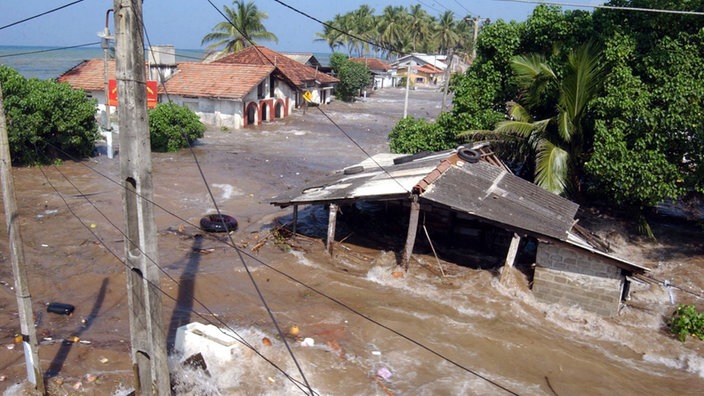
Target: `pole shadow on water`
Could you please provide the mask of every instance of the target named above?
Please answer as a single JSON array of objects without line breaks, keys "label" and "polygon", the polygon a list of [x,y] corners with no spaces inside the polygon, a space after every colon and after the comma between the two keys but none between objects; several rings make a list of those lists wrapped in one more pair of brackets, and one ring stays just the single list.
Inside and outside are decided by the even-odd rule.
[{"label": "pole shadow on water", "polygon": [[[104,278],[97,297],[93,306],[89,314],[85,317],[85,321],[79,329],[72,334],[79,338],[87,330],[89,329],[101,308],[103,304],[109,279],[108,278]],[[74,342],[68,340],[64,340],[61,345],[55,356],[52,360],[48,369],[45,374],[45,380],[46,380],[59,374],[74,344]]]},{"label": "pole shadow on water", "polygon": [[200,256],[199,251],[201,250],[204,238],[200,235],[195,235],[192,248],[188,258],[188,262],[179,279],[179,287],[175,305],[173,309],[167,335],[167,341],[169,353],[173,352],[176,333],[178,328],[186,324],[190,323],[193,307],[195,284],[195,276],[198,271],[200,260]]}]

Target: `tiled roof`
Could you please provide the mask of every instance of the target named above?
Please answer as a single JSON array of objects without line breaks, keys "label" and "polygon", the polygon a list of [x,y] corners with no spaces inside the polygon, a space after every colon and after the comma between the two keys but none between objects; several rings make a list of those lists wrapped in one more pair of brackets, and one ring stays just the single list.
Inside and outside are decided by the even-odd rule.
[{"label": "tiled roof", "polygon": [[198,97],[233,98],[242,98],[275,70],[273,66],[236,64],[185,62],[187,63],[179,63],[177,67],[178,71],[166,82],[164,87],[159,87],[159,93],[169,92],[169,94]]},{"label": "tiled roof", "polygon": [[317,81],[324,85],[336,83],[340,80],[323,73],[313,68],[302,64],[282,54],[262,46],[251,46],[244,49],[216,60],[212,63],[220,63],[262,65],[273,65],[277,67],[282,74],[296,86],[300,87],[304,87],[308,84],[314,83]]},{"label": "tiled roof", "polygon": [[370,70],[382,70],[387,71],[393,68],[389,64],[379,59],[375,58],[350,58],[349,61],[357,63],[365,64]]},{"label": "tiled roof", "polygon": [[[99,91],[105,89],[104,63],[104,59],[94,59],[84,61],[57,78],[57,82],[64,82],[69,83],[74,89],[82,89],[86,91]],[[115,60],[108,60],[108,73],[109,79],[115,79]]]},{"label": "tiled roof", "polygon": [[436,74],[444,72],[440,69],[429,64],[426,64],[417,69],[417,72],[425,73],[430,74]]}]

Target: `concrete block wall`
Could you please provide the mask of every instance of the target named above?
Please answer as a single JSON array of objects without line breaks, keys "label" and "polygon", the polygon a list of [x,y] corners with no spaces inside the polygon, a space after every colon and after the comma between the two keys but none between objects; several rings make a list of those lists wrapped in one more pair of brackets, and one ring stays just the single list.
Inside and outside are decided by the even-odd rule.
[{"label": "concrete block wall", "polygon": [[620,268],[612,264],[608,258],[558,242],[559,243],[540,243],[537,249],[535,272],[533,282],[533,292],[536,297],[546,302],[570,305],[576,305],[583,309],[605,316],[611,316],[618,312],[622,294],[625,278]]}]

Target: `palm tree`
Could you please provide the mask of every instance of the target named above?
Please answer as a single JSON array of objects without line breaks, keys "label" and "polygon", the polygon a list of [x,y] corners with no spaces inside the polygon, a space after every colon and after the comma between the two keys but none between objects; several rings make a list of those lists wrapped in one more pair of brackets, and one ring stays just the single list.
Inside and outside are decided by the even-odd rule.
[{"label": "palm tree", "polygon": [[379,35],[379,41],[387,50],[392,49],[398,51],[402,51],[403,49],[400,45],[400,43],[404,42],[403,38],[408,36],[408,14],[404,6],[388,6],[383,9],[383,13],[379,18],[377,27]]},{"label": "palm tree", "polygon": [[457,22],[454,17],[454,12],[447,10],[440,17],[437,26],[436,34],[440,47],[440,53],[446,53],[451,48],[455,47],[461,38],[456,31]]},{"label": "palm tree", "polygon": [[213,31],[204,36],[201,44],[212,43],[206,48],[211,51],[216,50],[224,45],[224,49],[218,53],[219,57],[235,52],[251,45],[255,45],[257,40],[278,42],[278,38],[272,33],[266,30],[261,20],[267,19],[268,15],[264,12],[258,10],[257,6],[252,2],[245,3],[244,0],[233,0],[233,7],[231,8],[226,5],[223,8],[227,21],[220,22],[213,27]]},{"label": "palm tree", "polygon": [[[601,54],[591,43],[586,43],[569,56],[565,70],[564,77],[560,78],[542,55],[515,56],[512,60],[511,66],[517,76],[519,85],[524,91],[522,99],[526,107],[514,102],[509,104],[510,120],[499,122],[492,133],[498,145],[513,145],[518,155],[528,155],[533,158],[535,165],[534,177],[536,184],[556,194],[570,194],[579,198],[581,179],[587,146],[589,142],[585,122],[588,116],[588,105],[597,95],[603,83],[605,74]],[[536,121],[529,111],[541,108],[552,108],[553,115]],[[481,132],[471,132],[469,136],[482,136]]]},{"label": "palm tree", "polygon": [[409,29],[412,33],[412,51],[416,53],[419,42],[427,40],[431,32],[432,20],[425,10],[422,9],[420,3],[415,5],[410,6],[408,14],[409,14]]}]

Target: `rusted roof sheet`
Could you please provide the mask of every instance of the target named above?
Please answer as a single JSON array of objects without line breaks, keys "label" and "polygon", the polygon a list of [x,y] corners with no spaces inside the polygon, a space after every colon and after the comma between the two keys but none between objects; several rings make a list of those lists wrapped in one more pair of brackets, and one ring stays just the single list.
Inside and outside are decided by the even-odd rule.
[{"label": "rusted roof sheet", "polygon": [[233,63],[259,65],[272,65],[279,69],[283,75],[295,85],[299,87],[305,87],[314,84],[320,84],[325,85],[337,83],[339,80],[313,68],[300,63],[282,54],[262,46],[251,46],[236,52],[228,55],[216,60],[212,63]]},{"label": "rusted roof sheet", "polygon": [[270,203],[283,207],[295,204],[312,204],[364,200],[386,200],[410,197],[412,191],[419,193],[421,201],[447,207],[507,227],[566,241],[579,205],[551,193],[498,167],[483,161],[472,163],[461,160],[454,150],[432,154],[403,163],[394,164],[394,158],[403,157],[396,155],[378,156],[299,189],[289,191],[274,198]]},{"label": "rusted roof sheet", "polygon": [[[82,89],[88,92],[93,91],[100,91],[105,89],[104,59],[93,59],[91,60],[86,60],[69,70],[57,78],[57,82],[65,82],[69,84],[75,89]],[[109,79],[115,79],[115,60],[108,60],[108,73]]]},{"label": "rusted roof sheet", "polygon": [[206,97],[240,99],[253,90],[256,86],[273,72],[274,67],[262,65],[230,64],[187,62],[178,64],[176,73],[159,89],[159,93],[197,97]]},{"label": "rusted roof sheet", "polygon": [[463,161],[457,161],[456,165],[449,167],[420,194],[421,199],[431,201],[461,212],[514,228],[563,240],[567,240],[568,232],[571,228],[579,205],[545,190],[500,168],[483,161],[471,164]]}]

